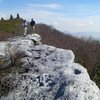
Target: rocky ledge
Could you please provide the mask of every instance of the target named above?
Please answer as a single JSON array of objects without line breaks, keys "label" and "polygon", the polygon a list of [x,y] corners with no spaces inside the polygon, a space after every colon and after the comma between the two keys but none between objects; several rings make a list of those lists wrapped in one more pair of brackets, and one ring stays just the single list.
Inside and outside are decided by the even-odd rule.
[{"label": "rocky ledge", "polygon": [[[79,64],[75,63],[74,60],[75,56],[71,50],[66,50],[47,45],[41,44],[40,43],[41,38],[39,35],[35,34],[36,35],[29,35],[25,37],[17,37],[9,40],[5,42],[1,42],[0,45],[0,73],[1,77],[0,82],[0,100],[100,100],[100,91],[98,87],[96,85],[90,78],[85,68]],[[3,71],[4,72],[6,73],[4,75]],[[9,72],[6,71],[10,70],[9,71]]]}]

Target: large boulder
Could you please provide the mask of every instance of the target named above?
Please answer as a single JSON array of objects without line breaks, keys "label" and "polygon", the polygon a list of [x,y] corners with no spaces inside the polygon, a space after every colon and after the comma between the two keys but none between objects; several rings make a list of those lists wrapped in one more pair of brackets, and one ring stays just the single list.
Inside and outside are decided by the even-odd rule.
[{"label": "large boulder", "polygon": [[[82,66],[81,65],[74,62],[74,57],[75,57],[72,51],[70,50],[66,50],[58,48],[52,46],[44,45],[37,45],[32,47],[28,46],[32,43],[27,44],[26,48],[22,45],[23,43],[23,41],[19,41],[22,43],[20,43],[21,45],[16,48],[15,51],[19,53],[20,51],[27,52],[28,50],[29,54],[26,56],[22,56],[19,61],[24,63],[20,66],[20,68],[22,67],[26,69],[27,67],[27,72],[26,70],[22,73],[18,73],[16,69],[16,73],[12,74],[12,73],[2,78],[0,86],[1,90],[0,91],[0,100],[100,100],[100,91],[98,87],[96,85],[90,78],[88,74],[86,69]],[[13,46],[12,52],[14,51],[14,47]],[[17,44],[17,41],[14,43]],[[18,67],[17,65],[15,68]]]},{"label": "large boulder", "polygon": [[[32,55],[32,53],[30,52],[32,48],[36,45],[41,44],[41,39],[40,35],[39,35],[35,33],[36,34],[31,34],[30,36],[30,34],[24,37],[19,37],[9,38],[8,41],[4,42],[0,42],[0,69],[2,69],[11,65],[12,64],[14,65],[16,63],[23,63],[19,61],[22,61],[21,58],[26,58],[24,57],[28,58],[26,57],[30,58]],[[24,64],[25,66],[25,63]]]},{"label": "large boulder", "polygon": [[8,48],[7,45],[7,43],[5,42],[1,42],[0,45],[0,69],[4,68],[10,65],[11,63],[11,61]]}]

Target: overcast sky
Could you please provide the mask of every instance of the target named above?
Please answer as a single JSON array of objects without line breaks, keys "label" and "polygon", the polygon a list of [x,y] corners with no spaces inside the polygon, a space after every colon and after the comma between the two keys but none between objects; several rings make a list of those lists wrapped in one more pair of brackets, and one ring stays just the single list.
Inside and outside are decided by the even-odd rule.
[{"label": "overcast sky", "polygon": [[[0,17],[9,18],[10,14],[12,14],[15,18],[16,16],[16,14],[19,13],[21,17],[30,21],[31,18],[34,18],[37,24],[38,23],[45,23],[49,25],[51,25],[58,29],[62,31],[75,32],[89,32],[89,34],[84,34],[86,35],[90,35],[94,37],[100,37],[100,33],[99,35],[100,29],[100,0],[0,0]],[[93,33],[96,32],[96,34]]]}]

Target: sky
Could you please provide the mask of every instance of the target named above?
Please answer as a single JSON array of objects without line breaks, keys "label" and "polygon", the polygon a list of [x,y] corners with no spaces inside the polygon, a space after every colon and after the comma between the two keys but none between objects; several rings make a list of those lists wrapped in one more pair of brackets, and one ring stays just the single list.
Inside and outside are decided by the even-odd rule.
[{"label": "sky", "polygon": [[[33,18],[36,22],[37,23],[42,23],[50,25],[63,32],[68,32],[74,34],[78,32],[78,33],[81,32],[78,35],[90,36],[98,38],[100,38],[100,0],[0,0],[0,17],[2,17],[8,20],[11,13],[15,18],[18,12],[20,16],[21,17],[27,20],[28,21],[32,20],[30,19]],[[81,33],[82,31],[84,33]]]}]

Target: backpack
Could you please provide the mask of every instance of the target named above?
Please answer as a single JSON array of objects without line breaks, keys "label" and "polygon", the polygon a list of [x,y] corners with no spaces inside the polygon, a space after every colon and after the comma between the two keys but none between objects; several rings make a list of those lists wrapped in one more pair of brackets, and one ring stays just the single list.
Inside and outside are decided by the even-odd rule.
[{"label": "backpack", "polygon": [[31,21],[30,25],[33,26],[35,25],[35,21]]}]

